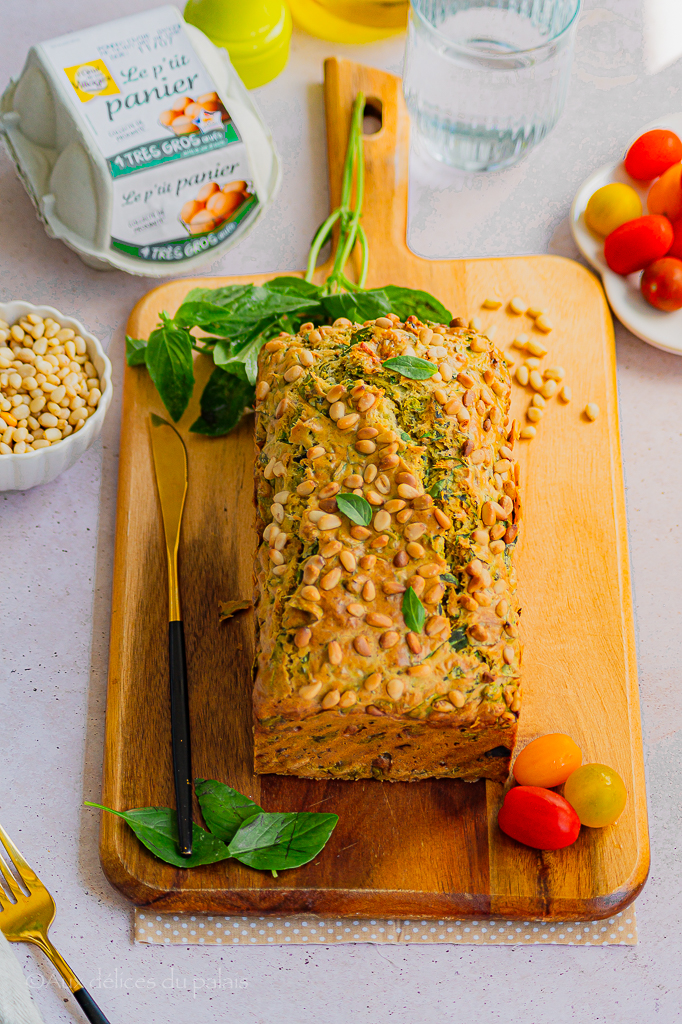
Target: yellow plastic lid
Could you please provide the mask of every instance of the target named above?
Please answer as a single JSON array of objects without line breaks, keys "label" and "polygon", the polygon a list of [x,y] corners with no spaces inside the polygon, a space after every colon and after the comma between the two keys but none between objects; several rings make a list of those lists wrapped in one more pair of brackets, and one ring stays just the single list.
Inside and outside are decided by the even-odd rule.
[{"label": "yellow plastic lid", "polygon": [[288,0],[294,20],[299,27],[311,35],[330,41],[351,44],[359,44],[370,43],[405,31],[405,25],[375,27],[350,21],[339,16],[315,0]]},{"label": "yellow plastic lid", "polygon": [[273,80],[284,68],[287,62],[292,30],[292,21],[290,12],[283,0],[188,0],[184,13],[185,20],[203,31],[215,45],[225,48],[235,69],[248,89],[255,88]]}]

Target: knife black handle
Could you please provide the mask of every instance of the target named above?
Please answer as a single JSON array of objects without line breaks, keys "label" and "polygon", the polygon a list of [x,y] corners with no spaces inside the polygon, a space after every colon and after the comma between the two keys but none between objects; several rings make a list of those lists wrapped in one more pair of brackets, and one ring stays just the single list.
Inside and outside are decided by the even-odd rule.
[{"label": "knife black handle", "polygon": [[190,856],[192,852],[193,829],[192,824],[192,781],[189,708],[183,621],[170,621],[169,626],[169,648],[172,750],[178,829],[178,842],[181,855]]}]

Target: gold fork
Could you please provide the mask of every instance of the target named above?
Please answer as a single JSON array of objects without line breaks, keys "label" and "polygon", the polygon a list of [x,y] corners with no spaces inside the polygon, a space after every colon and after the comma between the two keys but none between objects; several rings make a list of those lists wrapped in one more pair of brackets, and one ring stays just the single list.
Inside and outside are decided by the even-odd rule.
[{"label": "gold fork", "polygon": [[[5,848],[4,852],[0,845],[0,873],[10,896],[5,891],[0,880],[0,929],[9,941],[33,943],[42,949],[62,976],[91,1024],[109,1024],[107,1019],[48,937],[48,930],[56,914],[55,902],[45,886],[25,860],[4,830],[0,825],[0,840]],[[22,890],[3,856],[6,852],[29,895],[27,896]]]}]

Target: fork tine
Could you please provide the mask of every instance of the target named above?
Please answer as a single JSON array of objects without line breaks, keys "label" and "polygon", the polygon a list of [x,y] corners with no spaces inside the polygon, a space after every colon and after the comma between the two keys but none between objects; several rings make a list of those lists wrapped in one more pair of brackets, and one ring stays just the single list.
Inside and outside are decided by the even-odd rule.
[{"label": "fork tine", "polygon": [[[26,899],[25,893],[21,890],[1,853],[0,854],[0,874],[3,877],[8,889],[17,901],[21,899]],[[0,904],[4,893],[0,882]]]},{"label": "fork tine", "polygon": [[0,840],[4,845],[11,861],[29,892],[36,886],[41,886],[40,881],[34,871],[25,860],[4,829],[0,826]]}]

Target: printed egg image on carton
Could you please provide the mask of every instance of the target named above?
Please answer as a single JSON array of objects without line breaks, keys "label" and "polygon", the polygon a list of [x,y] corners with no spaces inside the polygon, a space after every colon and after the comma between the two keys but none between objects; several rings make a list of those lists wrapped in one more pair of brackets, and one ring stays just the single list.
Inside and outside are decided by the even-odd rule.
[{"label": "printed egg image on carton", "polygon": [[196,28],[185,23],[176,7],[165,6],[31,47],[22,75],[5,90],[0,103],[0,132],[49,235],[65,242],[90,266],[149,276],[169,276],[204,265],[238,242],[263,214],[277,191],[280,175],[278,158],[269,132],[224,51],[215,46]]}]

